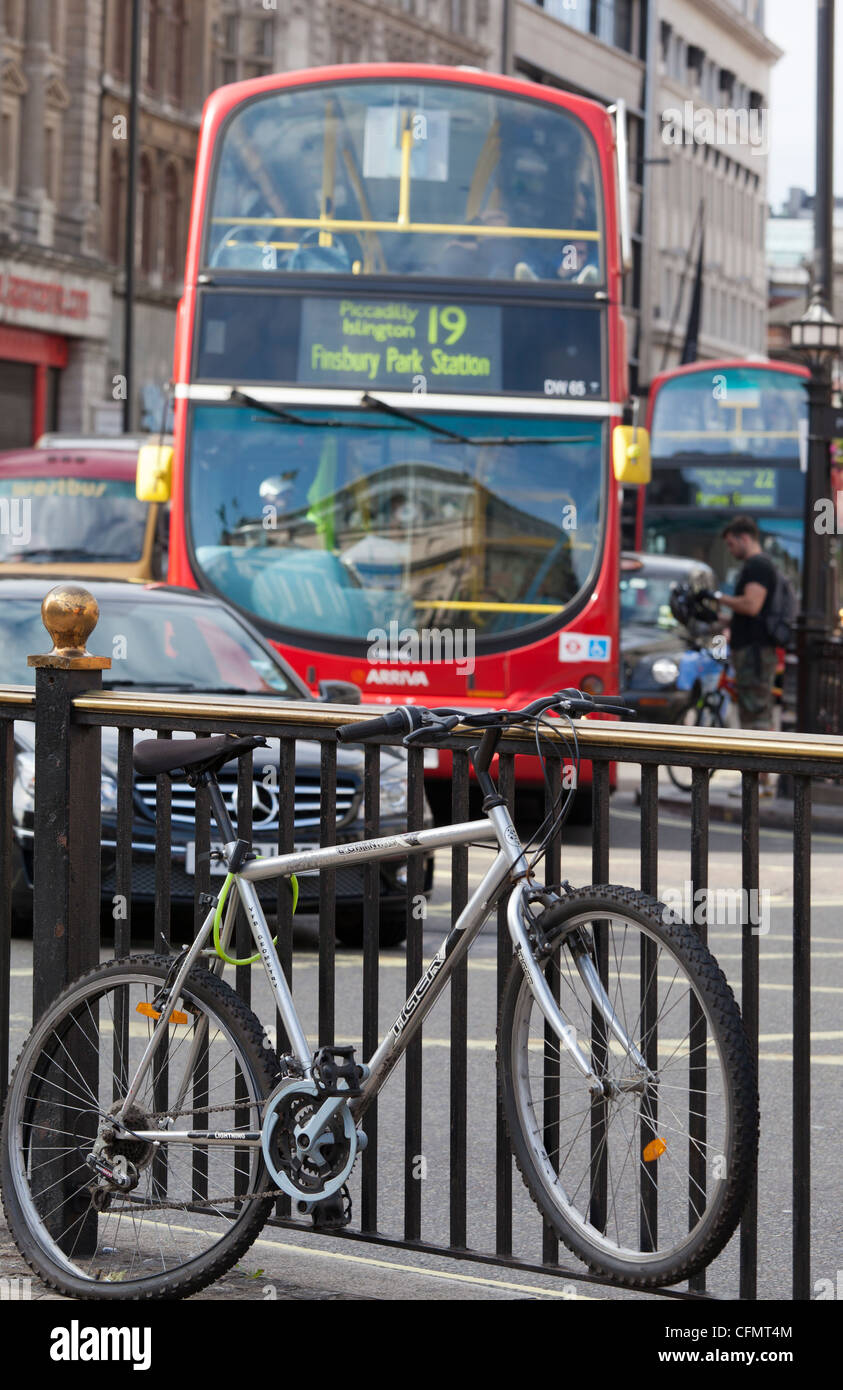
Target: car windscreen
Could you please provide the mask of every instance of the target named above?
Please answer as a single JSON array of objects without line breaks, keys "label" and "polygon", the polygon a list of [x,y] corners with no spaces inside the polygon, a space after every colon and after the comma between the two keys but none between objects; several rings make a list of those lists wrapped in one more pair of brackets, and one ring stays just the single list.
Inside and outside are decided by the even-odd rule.
[{"label": "car windscreen", "polygon": [[667,629],[676,627],[677,623],[670,610],[670,594],[680,581],[679,576],[652,577],[638,573],[622,575],[620,582],[620,605],[622,625],[634,625]]},{"label": "car windscreen", "polygon": [[[292,699],[303,698],[301,690],[287,677],[283,668],[260,646],[232,615],[216,604],[181,603],[165,595],[135,600],[101,601],[98,623],[88,643],[92,654],[111,657],[111,668],[102,672],[105,687],[126,685],[194,691],[225,691],[256,695],[277,695]],[[4,597],[0,606],[0,645],[4,683],[32,684],[34,672],[27,665],[27,656],[45,652],[46,635],[41,618],[40,599]]]},{"label": "car windscreen", "polygon": [[59,476],[0,476],[0,564],[46,563],[66,561],[119,563],[138,561],[142,555],[149,505],[136,499],[134,481],[91,477]]}]

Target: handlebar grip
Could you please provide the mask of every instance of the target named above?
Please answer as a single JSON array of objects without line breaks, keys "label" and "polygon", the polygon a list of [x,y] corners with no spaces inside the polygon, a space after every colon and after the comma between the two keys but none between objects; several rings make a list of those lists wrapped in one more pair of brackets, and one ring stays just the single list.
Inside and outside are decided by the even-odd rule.
[{"label": "handlebar grip", "polygon": [[422,721],[422,714],[418,707],[399,707],[386,715],[344,725],[336,729],[338,742],[359,742],[387,734],[406,733],[420,726]]}]

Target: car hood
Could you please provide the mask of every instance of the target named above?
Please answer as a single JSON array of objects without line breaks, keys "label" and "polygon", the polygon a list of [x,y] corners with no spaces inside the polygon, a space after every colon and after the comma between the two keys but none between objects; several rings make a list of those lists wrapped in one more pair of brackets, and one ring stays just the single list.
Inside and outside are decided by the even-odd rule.
[{"label": "car hood", "polygon": [[622,629],[620,637],[620,647],[622,656],[628,661],[637,660],[650,655],[668,655],[676,657],[688,649],[688,640],[683,628],[679,628],[668,631],[661,631],[650,626],[629,625]]}]

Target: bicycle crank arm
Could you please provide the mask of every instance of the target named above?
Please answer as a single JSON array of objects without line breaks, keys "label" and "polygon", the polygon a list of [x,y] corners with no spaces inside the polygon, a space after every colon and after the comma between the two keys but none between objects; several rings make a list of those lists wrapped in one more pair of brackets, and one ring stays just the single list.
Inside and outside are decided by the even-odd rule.
[{"label": "bicycle crank arm", "polygon": [[560,1042],[567,1050],[592,1091],[601,1096],[605,1094],[603,1083],[593,1070],[587,1058],[576,1042],[576,1029],[568,1023],[549,987],[542,971],[533,954],[524,924],[522,902],[528,886],[526,882],[516,886],[511,895],[507,907],[507,925],[516,953],[527,978],[532,993],[543,1015]]}]

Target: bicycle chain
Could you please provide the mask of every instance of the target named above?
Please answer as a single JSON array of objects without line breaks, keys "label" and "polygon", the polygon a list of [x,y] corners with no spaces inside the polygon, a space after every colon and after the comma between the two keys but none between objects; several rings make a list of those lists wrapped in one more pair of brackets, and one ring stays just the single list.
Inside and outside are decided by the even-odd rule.
[{"label": "bicycle chain", "polygon": [[[198,1207],[203,1208],[230,1202],[245,1202],[274,1199],[291,1195],[280,1189],[267,1189],[258,1193],[234,1194],[204,1199],[196,1198],[187,1203],[162,1200],[155,1202],[126,1202],[120,1206],[110,1205],[108,1209],[112,1211],[138,1211],[141,1206],[144,1211],[162,1210],[166,1209],[182,1211]],[[151,1121],[166,1118],[175,1119],[184,1116],[190,1116],[224,1111],[229,1112],[237,1107],[229,1103],[202,1107],[194,1106],[188,1111],[153,1112],[146,1117]],[[347,1186],[343,1185],[341,1192],[350,1200]],[[162,1130],[162,1137],[166,1138],[166,1131]]]}]

